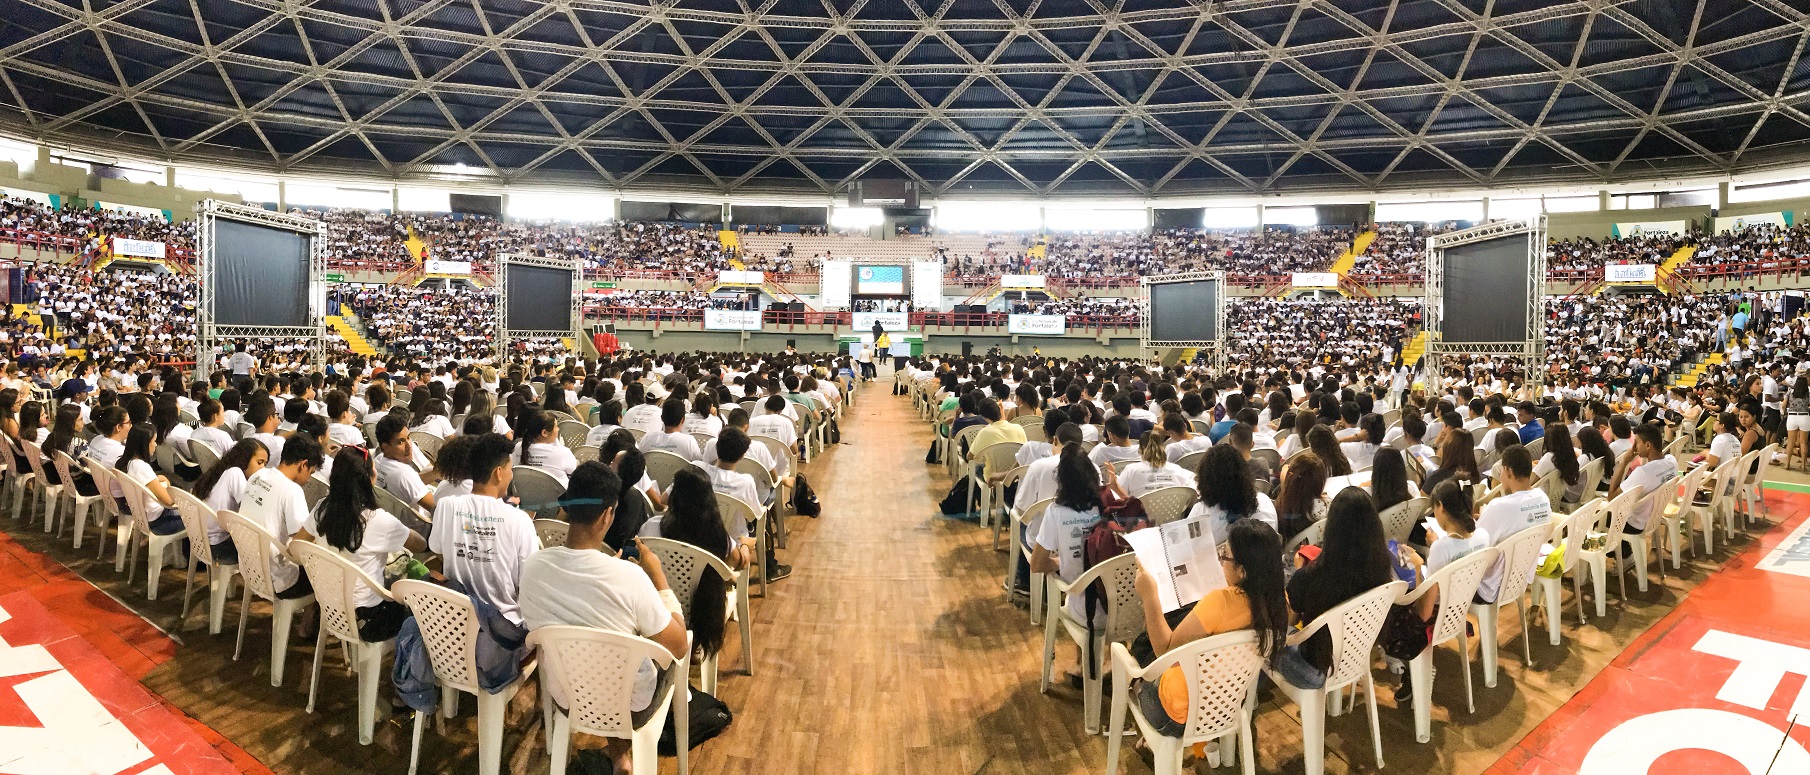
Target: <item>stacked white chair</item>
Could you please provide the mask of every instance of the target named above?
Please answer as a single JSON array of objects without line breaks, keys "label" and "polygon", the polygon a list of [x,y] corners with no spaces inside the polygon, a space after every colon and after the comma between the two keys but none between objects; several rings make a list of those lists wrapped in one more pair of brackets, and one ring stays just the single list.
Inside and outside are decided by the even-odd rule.
[{"label": "stacked white chair", "polygon": [[181,565],[179,555],[182,541],[186,538],[185,532],[180,531],[166,535],[156,535],[150,530],[151,510],[154,506],[161,515],[162,507],[148,488],[124,472],[116,472],[115,477],[125,493],[130,515],[129,532],[121,546],[126,556],[128,579],[134,571],[141,536],[147,546],[147,595],[149,600],[156,600],[161,572],[165,565],[166,556],[170,559],[169,566],[174,567]]},{"label": "stacked white chair", "polygon": [[190,541],[190,551],[187,569],[181,621],[186,622],[188,615],[197,564],[206,564],[208,592],[208,630],[210,635],[218,635],[223,628],[223,618],[226,599],[230,596],[233,580],[239,573],[238,563],[224,564],[217,562],[208,539],[208,523],[217,523],[217,516],[207,504],[186,490],[171,489],[183,520],[185,533]]},{"label": "stacked white chair", "polygon": [[1599,617],[1606,615],[1606,580],[1601,574],[1589,575],[1590,565],[1579,556],[1584,541],[1606,509],[1607,501],[1598,497],[1556,523],[1551,539],[1554,544],[1553,550],[1561,552],[1559,575],[1551,577],[1535,574],[1532,590],[1534,596],[1533,604],[1541,606],[1546,616],[1550,644],[1556,646],[1561,644],[1561,598],[1563,577],[1569,573],[1573,581],[1579,613],[1580,624],[1587,620],[1583,602],[1584,581],[1587,577],[1594,581],[1596,602]]},{"label": "stacked white chair", "polygon": [[[498,775],[501,769],[502,745],[505,711],[510,701],[534,671],[534,663],[523,666],[521,676],[494,695],[478,686],[477,640],[480,635],[478,616],[467,595],[428,582],[405,579],[395,582],[390,593],[410,609],[415,617],[436,678],[441,688],[440,712],[443,718],[456,717],[459,693],[473,694],[477,699],[478,711],[479,775]],[[425,715],[417,711],[412,741],[409,773],[416,772]]]},{"label": "stacked white chair", "polygon": [[313,594],[291,599],[278,599],[273,585],[271,566],[272,552],[287,553],[284,545],[263,526],[232,511],[219,511],[216,516],[231,536],[239,553],[243,593],[237,639],[235,644],[234,661],[238,661],[242,648],[253,596],[270,601],[273,609],[271,655],[271,686],[282,686],[291,624],[295,613],[314,603]]},{"label": "stacked white chair", "polygon": [[1420,585],[1397,600],[1396,605],[1415,607],[1430,590],[1438,589],[1438,597],[1427,647],[1408,662],[1412,689],[1413,711],[1417,741],[1424,744],[1430,741],[1433,653],[1438,644],[1457,639],[1466,688],[1467,708],[1475,713],[1466,627],[1468,610],[1480,583],[1501,553],[1496,547],[1486,547],[1453,562],[1422,581]]},{"label": "stacked white chair", "polygon": [[1500,552],[1496,563],[1503,565],[1504,571],[1494,603],[1471,603],[1469,612],[1478,619],[1485,686],[1496,687],[1498,643],[1498,610],[1512,603],[1517,607],[1526,662],[1531,664],[1531,648],[1527,630],[1527,606],[1525,599],[1541,549],[1552,532],[1549,523],[1526,528],[1496,545]]},{"label": "stacked white chair", "polygon": [[[68,454],[56,450],[52,455],[52,463],[63,483],[63,494],[67,495],[71,504],[69,513],[74,525],[73,548],[80,550],[86,528],[87,518],[91,505],[109,496],[101,495],[82,495],[74,485],[76,471],[83,470]],[[100,520],[104,544],[105,523],[104,518]],[[105,514],[105,504],[101,513]],[[97,485],[105,483],[97,481]]]},{"label": "stacked white chair", "polygon": [[333,548],[318,543],[294,541],[288,548],[306,572],[314,587],[316,600],[320,608],[320,623],[314,654],[306,712],[313,713],[315,705],[323,658],[331,637],[337,639],[351,652],[353,667],[358,679],[358,734],[360,745],[369,745],[373,740],[379,687],[382,678],[384,657],[394,650],[394,637],[378,642],[365,642],[358,633],[355,592],[359,584],[368,587],[384,600],[395,600],[383,586]]},{"label": "stacked white chair", "polygon": [[[1252,630],[1242,630],[1204,638],[1178,647],[1158,657],[1148,666],[1139,666],[1123,644],[1111,644],[1113,691],[1108,730],[1107,773],[1116,773],[1127,709],[1153,755],[1157,775],[1181,775],[1184,750],[1197,743],[1221,738],[1229,742],[1234,734],[1239,743],[1234,750],[1243,752],[1244,775],[1255,775],[1255,757],[1251,734],[1252,703],[1248,702],[1264,663],[1258,647],[1258,635]],[[1189,710],[1181,737],[1159,735],[1138,705],[1129,701],[1131,679],[1157,681],[1170,667],[1180,668],[1188,686]],[[1221,757],[1233,753],[1222,746]]]},{"label": "stacked white chair", "polygon": [[721,517],[724,521],[725,528],[732,536],[738,532],[737,523],[745,524],[756,541],[755,551],[757,555],[758,577],[763,598],[767,589],[767,580],[770,570],[767,563],[768,553],[768,539],[764,511],[733,496],[722,493],[715,493],[715,497]]},{"label": "stacked white chair", "polygon": [[[712,572],[723,579],[731,605],[726,608],[727,617],[738,622],[742,649],[742,662],[745,674],[752,675],[753,671],[749,585],[747,574],[737,572],[721,559],[695,546],[679,541],[652,537],[642,539],[645,546],[659,556],[670,586],[682,606],[682,617],[688,622],[692,621],[691,608],[695,588],[706,572]],[[719,654],[707,654],[700,664],[701,687],[707,694],[716,694]]]},{"label": "stacked white chair", "polygon": [[1393,581],[1358,595],[1325,612],[1288,638],[1288,646],[1298,646],[1323,629],[1329,636],[1332,644],[1330,673],[1320,688],[1296,687],[1276,670],[1266,667],[1266,671],[1282,693],[1299,706],[1304,738],[1304,756],[1307,775],[1324,775],[1325,723],[1328,694],[1339,694],[1362,681],[1366,692],[1375,754],[1379,768],[1384,767],[1371,661],[1371,655],[1390,607],[1407,587],[1405,582]]}]

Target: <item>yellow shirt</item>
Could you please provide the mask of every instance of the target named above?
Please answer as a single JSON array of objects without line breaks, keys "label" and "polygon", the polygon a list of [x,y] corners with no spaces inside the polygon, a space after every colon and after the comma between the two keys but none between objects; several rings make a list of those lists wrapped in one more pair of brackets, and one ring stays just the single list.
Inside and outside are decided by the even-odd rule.
[{"label": "yellow shirt", "polygon": [[[982,450],[996,443],[1013,442],[1023,444],[1027,439],[1023,427],[1015,423],[1003,420],[986,425],[979,431],[971,442],[969,455],[971,459],[978,459]],[[983,473],[990,475],[996,472],[988,471]]]},{"label": "yellow shirt", "polygon": [[[1201,624],[1207,637],[1252,627],[1251,607],[1247,596],[1240,587],[1229,586],[1207,593],[1188,614]],[[1189,691],[1183,671],[1178,666],[1167,669],[1160,679],[1158,689],[1159,697],[1168,715],[1177,722],[1186,722],[1189,703]]]}]

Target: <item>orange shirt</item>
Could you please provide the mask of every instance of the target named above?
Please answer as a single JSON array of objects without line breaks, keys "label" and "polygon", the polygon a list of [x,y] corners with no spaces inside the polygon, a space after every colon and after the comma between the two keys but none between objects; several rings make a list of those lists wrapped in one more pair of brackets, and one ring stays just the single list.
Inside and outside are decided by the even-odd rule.
[{"label": "orange shirt", "polygon": [[[1252,627],[1251,606],[1247,596],[1240,587],[1229,586],[1207,593],[1195,606],[1190,614],[1204,628],[1207,637]],[[1189,703],[1189,689],[1182,669],[1177,665],[1165,671],[1160,679],[1158,689],[1160,699],[1169,716],[1177,722],[1186,722]]]}]

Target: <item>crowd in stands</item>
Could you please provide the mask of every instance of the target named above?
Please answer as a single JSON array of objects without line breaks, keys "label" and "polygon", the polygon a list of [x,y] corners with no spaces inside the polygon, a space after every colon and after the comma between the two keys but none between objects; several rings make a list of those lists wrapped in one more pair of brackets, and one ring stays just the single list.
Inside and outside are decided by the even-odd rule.
[{"label": "crowd in stands", "polygon": [[1132,277],[1176,272],[1218,270],[1240,275],[1274,275],[1297,271],[1325,270],[1350,245],[1353,235],[1349,229],[1271,229],[1259,232],[1186,229],[1143,232],[1055,233],[1042,240],[1043,257],[1032,256],[1033,244],[1028,237],[1000,237],[980,256],[939,252],[949,277],[991,276],[1003,274],[1036,274],[1064,278]]},{"label": "crowd in stands", "polygon": [[1664,234],[1655,234],[1600,240],[1585,238],[1553,241],[1548,247],[1547,257],[1549,271],[1599,268],[1607,264],[1659,264],[1670,258],[1679,249],[1693,242],[1695,237]]},{"label": "crowd in stands", "polygon": [[364,326],[367,338],[375,345],[407,358],[451,358],[469,361],[494,355],[494,341],[490,333],[496,316],[493,291],[461,288],[425,289],[378,286],[344,290],[340,294],[341,303],[353,311]]},{"label": "crowd in stands", "polygon": [[163,218],[138,213],[94,208],[78,208],[69,203],[55,209],[36,201],[8,196],[0,198],[0,229],[42,233],[79,239],[82,253],[86,255],[97,254],[111,248],[102,242],[110,237],[165,242],[173,249],[187,251],[193,248],[193,226],[187,221],[173,224]]},{"label": "crowd in stands", "polygon": [[1138,317],[1138,300],[1129,298],[1077,296],[1069,298],[1048,298],[1041,300],[1013,300],[1007,308],[1010,313],[1019,314],[1118,317]]},{"label": "crowd in stands", "polygon": [[1418,301],[1385,301],[1237,299],[1226,304],[1227,339],[1231,362],[1243,364],[1271,363],[1293,368],[1321,367],[1374,369],[1391,365],[1420,326],[1420,305]]}]

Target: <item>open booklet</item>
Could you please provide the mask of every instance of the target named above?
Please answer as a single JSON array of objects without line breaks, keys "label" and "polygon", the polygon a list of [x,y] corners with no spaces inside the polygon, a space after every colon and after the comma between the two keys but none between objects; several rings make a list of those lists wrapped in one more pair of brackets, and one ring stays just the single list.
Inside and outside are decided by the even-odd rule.
[{"label": "open booklet", "polygon": [[1211,518],[1204,513],[1161,525],[1130,532],[1125,537],[1140,565],[1156,580],[1163,611],[1168,612],[1198,601],[1207,593],[1228,584],[1218,559],[1217,539],[1213,532]]}]

